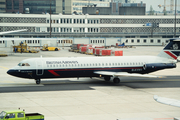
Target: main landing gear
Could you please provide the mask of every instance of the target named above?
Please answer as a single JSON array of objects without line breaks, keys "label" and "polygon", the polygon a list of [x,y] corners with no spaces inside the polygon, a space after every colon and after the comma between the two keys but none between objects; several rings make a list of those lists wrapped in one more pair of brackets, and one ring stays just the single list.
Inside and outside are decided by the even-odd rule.
[{"label": "main landing gear", "polygon": [[105,76],[104,79],[106,81],[110,81],[111,77],[109,76]]},{"label": "main landing gear", "polygon": [[41,82],[41,80],[39,79],[35,79],[36,83],[36,84],[40,84]]},{"label": "main landing gear", "polygon": [[120,79],[119,78],[115,78],[114,77],[113,82],[117,84],[118,83],[120,83]]},{"label": "main landing gear", "polygon": [[[118,83],[120,83],[120,79],[116,77],[113,79],[113,82],[117,84]],[[105,76],[104,79],[106,81],[110,81],[111,77],[109,76]]]}]

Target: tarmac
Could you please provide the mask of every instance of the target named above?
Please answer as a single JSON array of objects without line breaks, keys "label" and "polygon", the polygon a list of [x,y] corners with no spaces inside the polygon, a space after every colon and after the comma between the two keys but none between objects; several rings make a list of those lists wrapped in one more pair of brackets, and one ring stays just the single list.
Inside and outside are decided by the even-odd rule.
[{"label": "tarmac", "polygon": [[[112,82],[106,82],[102,79],[98,78],[80,78],[78,81],[77,78],[46,79],[43,79],[41,85],[36,85],[35,81],[30,79],[26,79],[14,77],[7,74],[7,70],[13,67],[18,64],[21,60],[34,57],[40,57],[42,54],[42,57],[88,57],[93,56],[78,53],[68,52],[69,48],[65,48],[58,51],[41,51],[38,53],[12,53],[10,48],[0,48],[0,51],[7,51],[9,57],[0,57],[0,102],[1,104],[0,111],[7,110],[12,110],[20,108],[25,110],[26,113],[33,113],[37,112],[45,115],[45,120],[116,120],[173,120],[176,116],[176,118],[180,118],[180,108],[167,105],[156,102],[153,98],[154,95],[156,95],[173,99],[180,100],[180,73],[179,75],[180,67],[180,63],[177,63],[177,68],[173,69],[168,69],[152,73],[150,74],[163,76],[166,78],[157,79],[143,78],[139,78],[123,77],[119,79],[121,79],[121,83],[117,85]],[[121,48],[124,56],[147,55],[155,55],[159,54],[163,47],[159,46],[154,47],[152,46],[136,46],[136,48]]]}]

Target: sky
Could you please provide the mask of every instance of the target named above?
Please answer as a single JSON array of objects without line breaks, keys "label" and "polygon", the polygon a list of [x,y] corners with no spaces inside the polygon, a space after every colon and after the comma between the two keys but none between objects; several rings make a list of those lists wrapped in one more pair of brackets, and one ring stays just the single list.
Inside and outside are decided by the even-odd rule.
[{"label": "sky", "polygon": [[[150,9],[151,4],[153,8],[155,11],[163,11],[163,7],[159,8],[158,5],[164,5],[164,0],[139,0],[135,0],[136,3],[141,3],[139,2],[143,1],[143,3],[146,3],[146,11],[149,11]],[[170,5],[170,0],[166,0],[166,5]],[[180,4],[180,0],[177,0],[177,4]],[[170,7],[166,7],[166,10],[170,10]],[[177,10],[180,10],[180,7],[177,7]]]}]

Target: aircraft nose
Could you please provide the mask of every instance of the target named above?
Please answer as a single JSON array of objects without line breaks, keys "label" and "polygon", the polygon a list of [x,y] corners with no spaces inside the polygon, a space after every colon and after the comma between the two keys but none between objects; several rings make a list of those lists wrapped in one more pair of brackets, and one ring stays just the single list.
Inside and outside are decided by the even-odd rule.
[{"label": "aircraft nose", "polygon": [[7,74],[12,75],[14,75],[16,71],[11,69],[7,71]]}]

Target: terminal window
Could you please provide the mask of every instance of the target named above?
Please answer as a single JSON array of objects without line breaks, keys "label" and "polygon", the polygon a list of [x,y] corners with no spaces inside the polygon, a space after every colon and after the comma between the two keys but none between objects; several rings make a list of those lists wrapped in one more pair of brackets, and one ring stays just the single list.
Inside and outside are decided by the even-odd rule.
[{"label": "terminal window", "polygon": [[153,39],[151,39],[151,43],[153,43]]},{"label": "terminal window", "polygon": [[159,43],[161,43],[161,40],[156,41]]}]

